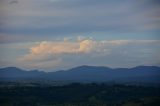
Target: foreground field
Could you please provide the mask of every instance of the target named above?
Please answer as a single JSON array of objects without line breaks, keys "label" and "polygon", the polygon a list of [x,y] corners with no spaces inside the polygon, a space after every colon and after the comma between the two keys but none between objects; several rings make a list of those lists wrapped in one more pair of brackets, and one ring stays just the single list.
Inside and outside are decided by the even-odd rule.
[{"label": "foreground field", "polygon": [[136,86],[116,85],[96,84],[95,83],[89,84],[83,84],[75,83],[73,84],[61,86],[13,86],[9,87],[9,86],[4,87],[0,87],[0,106],[160,106],[160,88],[158,87],[152,87]]}]

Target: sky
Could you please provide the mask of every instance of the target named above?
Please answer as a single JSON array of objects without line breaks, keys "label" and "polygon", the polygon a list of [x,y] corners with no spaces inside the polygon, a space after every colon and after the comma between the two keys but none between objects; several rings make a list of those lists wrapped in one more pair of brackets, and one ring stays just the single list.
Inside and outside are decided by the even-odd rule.
[{"label": "sky", "polygon": [[101,66],[107,66],[112,68],[125,67],[133,67],[141,65],[153,65],[160,66],[160,17],[160,0],[0,0],[0,67],[7,67],[12,66],[30,70],[37,69],[48,71],[54,71],[66,69],[82,65]]}]

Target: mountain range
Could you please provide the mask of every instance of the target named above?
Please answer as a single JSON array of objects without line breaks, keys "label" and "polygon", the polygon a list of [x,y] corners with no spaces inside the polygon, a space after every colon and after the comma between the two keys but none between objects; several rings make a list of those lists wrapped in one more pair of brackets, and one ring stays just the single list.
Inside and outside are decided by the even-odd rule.
[{"label": "mountain range", "polygon": [[60,81],[66,81],[87,82],[106,82],[110,81],[121,82],[146,82],[150,83],[154,82],[155,83],[159,83],[160,81],[160,67],[154,66],[139,66],[132,68],[114,68],[116,69],[106,67],[98,66],[88,66],[84,65],[82,66],[77,67],[67,70],[65,70],[53,72],[47,72],[35,70],[28,71],[13,67],[0,68],[0,80],[41,80]]}]

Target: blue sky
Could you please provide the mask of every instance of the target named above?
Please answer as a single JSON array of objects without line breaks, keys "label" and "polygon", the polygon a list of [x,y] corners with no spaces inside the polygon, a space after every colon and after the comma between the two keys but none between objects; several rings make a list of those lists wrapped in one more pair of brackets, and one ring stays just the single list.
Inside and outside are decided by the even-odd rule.
[{"label": "blue sky", "polygon": [[139,65],[160,65],[160,59],[157,57],[160,50],[160,42],[159,44],[160,36],[160,14],[160,4],[159,0],[0,0],[0,47],[1,51],[0,62],[0,67],[15,66],[22,68],[33,69],[52,70],[65,69],[80,65],[100,65],[112,67],[131,67]]}]

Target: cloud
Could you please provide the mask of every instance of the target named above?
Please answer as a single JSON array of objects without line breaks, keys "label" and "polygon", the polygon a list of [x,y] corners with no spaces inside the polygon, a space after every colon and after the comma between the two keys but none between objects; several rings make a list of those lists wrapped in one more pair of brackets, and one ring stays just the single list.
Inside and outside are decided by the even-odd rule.
[{"label": "cloud", "polygon": [[[2,13],[0,17],[0,42],[1,53],[1,57],[5,57],[6,61],[10,63],[15,63],[12,65],[16,65],[20,64],[25,67],[26,64],[31,67],[35,66],[40,67],[51,67],[52,65],[55,67],[69,66],[87,64],[91,65],[95,64],[99,65],[118,66],[125,66],[141,64],[158,63],[159,59],[157,53],[159,53],[159,41],[153,40],[132,40],[135,39],[159,39],[160,17],[159,12],[160,8],[158,0],[120,0],[122,1],[114,0],[43,0],[0,0],[0,13]],[[73,40],[72,38],[77,38],[75,37],[80,36],[77,41]],[[20,59],[19,63],[14,62],[17,58]],[[129,40],[112,40],[114,39],[131,39]],[[86,39],[89,36],[97,40],[90,39]],[[63,39],[65,37],[64,41],[59,41],[59,39]],[[32,44],[26,44],[26,42],[32,42]],[[106,39],[112,39],[110,40],[104,40]],[[15,44],[18,42],[20,44]],[[7,45],[2,45],[5,43]],[[45,65],[48,64],[49,66]]]},{"label": "cloud", "polygon": [[30,54],[26,55],[23,59],[24,60],[35,60],[33,59],[37,60],[38,58],[38,61],[40,56],[42,60],[43,59],[51,55],[56,56],[54,55],[70,54],[86,53],[93,52],[95,48],[94,49],[95,42],[91,40],[84,40],[79,42],[67,41],[58,41],[60,42],[55,41],[51,42],[52,41],[43,41],[34,46],[30,48]]},{"label": "cloud", "polygon": [[50,2],[57,2],[62,0],[50,0]]},{"label": "cloud", "polygon": [[16,0],[12,0],[8,3],[11,4],[18,4],[18,1]]},{"label": "cloud", "polygon": [[86,40],[78,41],[44,41],[40,42],[35,45],[31,47],[30,48],[30,53],[24,56],[21,60],[30,61],[35,60],[39,61],[40,60],[46,60],[52,57],[52,59],[58,58],[56,57],[60,57],[63,55],[85,54],[90,54],[95,56],[100,55],[108,55],[113,50],[118,47],[122,46],[131,45],[146,45],[159,44],[160,42],[157,40],[111,40],[97,41],[89,39],[84,39]]},{"label": "cloud", "polygon": [[1,56],[0,66],[16,66],[21,68],[36,69],[46,70],[46,71],[55,69],[53,70],[65,69],[77,66],[84,65],[95,65],[99,66],[120,67],[131,67],[139,65],[158,65],[159,67],[160,60],[159,56],[160,48],[160,41],[158,40],[100,40],[88,39],[84,38],[82,39],[74,39],[46,41],[37,42],[19,43],[6,43],[0,44]]},{"label": "cloud", "polygon": [[91,40],[84,40],[80,42],[80,46],[79,47],[78,52],[83,52],[81,53],[85,52],[84,53],[92,52],[95,48],[96,44],[97,43]]},{"label": "cloud", "polygon": [[[39,35],[43,35],[48,36],[57,37],[57,35],[62,37],[70,35],[75,36],[75,33],[78,34],[84,33],[83,34],[95,32],[96,33],[101,32],[105,34],[99,36],[105,37],[109,32],[113,38],[121,36],[125,33],[128,33],[127,38],[132,38],[133,33],[135,33],[134,35],[137,39],[142,37],[145,39],[146,36],[153,36],[159,34],[154,33],[154,35],[147,32],[151,32],[151,33],[160,28],[159,19],[160,19],[158,14],[160,9],[159,10],[159,6],[150,6],[154,3],[149,3],[150,0],[142,0],[144,1],[132,0],[127,1],[125,0],[120,1],[102,0],[98,1],[94,0],[60,0],[62,2],[55,2],[51,3],[50,0],[21,0],[18,6],[8,6],[6,2],[2,8],[0,5],[0,11],[4,12],[4,14],[1,14],[1,21],[6,24],[2,26],[2,32],[10,35],[14,34],[25,35],[23,34],[29,35],[33,34],[35,36],[39,37]],[[113,36],[120,33],[122,33],[121,35]],[[144,36],[141,32],[145,32]],[[154,0],[156,5],[158,3]]]}]

